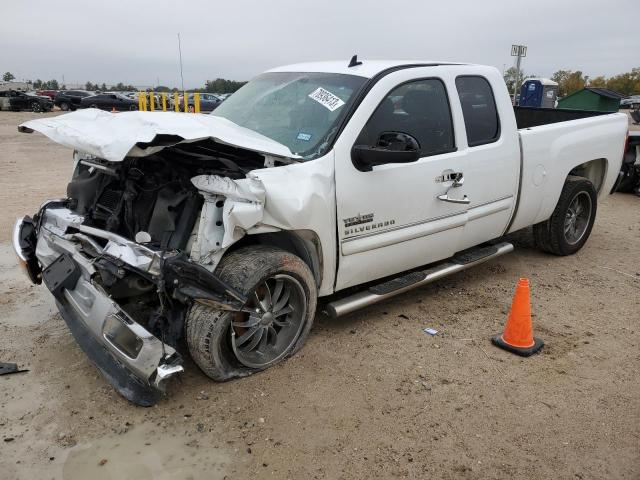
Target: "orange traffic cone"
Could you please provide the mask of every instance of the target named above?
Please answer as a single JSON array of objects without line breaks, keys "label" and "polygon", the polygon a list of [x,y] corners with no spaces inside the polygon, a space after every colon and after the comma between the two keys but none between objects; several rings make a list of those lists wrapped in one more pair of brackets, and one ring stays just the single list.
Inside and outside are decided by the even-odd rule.
[{"label": "orange traffic cone", "polygon": [[112,107],[112,113],[117,113],[118,111],[118,109],[117,111],[115,107],[116,106]]},{"label": "orange traffic cone", "polygon": [[533,332],[531,316],[529,281],[525,278],[521,278],[518,283],[507,322],[503,334],[494,336],[491,340],[496,346],[521,356],[529,356],[539,351],[544,345],[543,341],[533,336]]}]

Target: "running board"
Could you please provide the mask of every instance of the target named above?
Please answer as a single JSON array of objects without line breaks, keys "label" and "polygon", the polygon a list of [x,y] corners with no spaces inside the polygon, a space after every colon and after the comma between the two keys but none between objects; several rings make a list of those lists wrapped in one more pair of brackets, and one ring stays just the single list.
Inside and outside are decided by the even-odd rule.
[{"label": "running board", "polygon": [[357,310],[374,304],[417,287],[424,285],[511,252],[514,248],[511,243],[503,242],[493,245],[478,247],[461,252],[452,257],[448,261],[421,271],[415,271],[374,286],[350,296],[326,304],[325,311],[330,317],[335,318],[345,315]]}]

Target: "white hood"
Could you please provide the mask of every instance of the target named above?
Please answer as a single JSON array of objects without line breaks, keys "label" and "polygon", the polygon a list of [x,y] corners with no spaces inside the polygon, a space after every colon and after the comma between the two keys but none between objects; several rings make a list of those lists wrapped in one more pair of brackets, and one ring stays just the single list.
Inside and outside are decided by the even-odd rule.
[{"label": "white hood", "polygon": [[[284,145],[258,133],[218,116],[169,112],[130,112],[112,113],[94,109],[84,109],[68,114],[28,121],[18,127],[20,132],[38,131],[57,143],[95,156],[110,161],[121,161],[128,156],[140,157],[150,155],[170,146],[182,143],[188,143],[210,138],[224,144],[278,157],[299,158]],[[182,140],[160,138],[154,143],[157,135],[179,136]],[[141,147],[137,143],[149,144]]]}]

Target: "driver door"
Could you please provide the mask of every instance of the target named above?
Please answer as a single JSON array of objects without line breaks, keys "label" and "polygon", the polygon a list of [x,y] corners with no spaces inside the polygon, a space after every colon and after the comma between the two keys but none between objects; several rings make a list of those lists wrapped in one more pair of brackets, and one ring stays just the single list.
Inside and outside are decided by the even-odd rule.
[{"label": "driver door", "polygon": [[[428,70],[429,78],[416,80],[416,70],[398,72],[387,76],[373,87],[351,120],[351,124],[365,125],[360,132],[345,132],[336,144],[336,186],[339,262],[336,284],[337,290],[394,274],[452,256],[458,249],[458,243],[468,218],[464,194],[463,174],[466,160],[464,154],[457,150],[448,92],[444,81],[433,74],[438,70],[432,67]],[[419,148],[417,159],[406,163],[382,163],[372,166],[369,171],[352,154],[355,146],[375,147],[378,154],[385,148],[381,140],[394,132],[408,135],[417,141]],[[389,162],[401,159],[392,152],[388,152]],[[368,108],[370,113],[367,120],[360,113]],[[403,81],[402,76],[409,77],[408,81]]]}]

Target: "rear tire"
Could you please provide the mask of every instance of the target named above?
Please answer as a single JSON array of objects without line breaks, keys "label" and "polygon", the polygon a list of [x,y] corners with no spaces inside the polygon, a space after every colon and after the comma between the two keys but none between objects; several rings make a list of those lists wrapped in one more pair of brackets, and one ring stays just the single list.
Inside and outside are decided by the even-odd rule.
[{"label": "rear tire", "polygon": [[42,107],[39,102],[32,102],[31,107],[32,111],[35,113],[40,113],[43,111]]},{"label": "rear tire", "polygon": [[[219,382],[246,376],[265,369],[291,356],[301,348],[308,336],[313,323],[317,300],[317,287],[311,270],[299,257],[278,248],[267,246],[249,246],[231,253],[223,258],[216,270],[221,279],[250,298],[247,306],[251,308],[251,314],[217,310],[204,304],[194,303],[187,314],[186,323],[186,338],[190,354],[195,362],[207,376]],[[265,302],[265,290],[269,292],[269,301]],[[272,305],[264,309],[264,303]]]},{"label": "rear tire", "polygon": [[555,209],[550,218],[544,222],[534,225],[533,232],[536,245],[543,251],[556,255],[563,256],[570,255],[580,250],[589,238],[595,220],[597,208],[597,193],[593,184],[587,178],[575,176],[568,176]]}]

